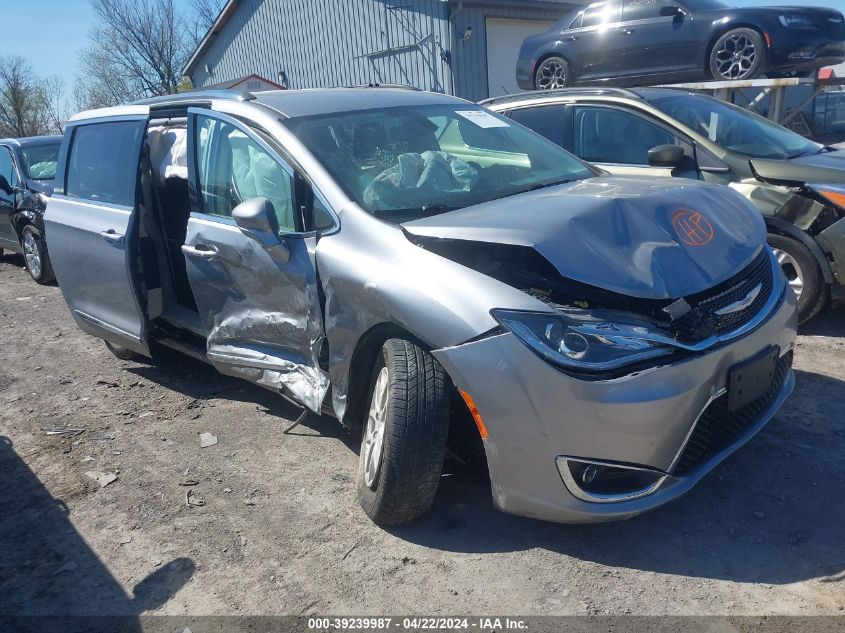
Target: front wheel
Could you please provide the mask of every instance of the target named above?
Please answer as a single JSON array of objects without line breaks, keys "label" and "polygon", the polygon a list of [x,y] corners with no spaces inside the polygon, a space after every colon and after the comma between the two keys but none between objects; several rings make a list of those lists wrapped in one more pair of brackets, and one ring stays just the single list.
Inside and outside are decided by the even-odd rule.
[{"label": "front wheel", "polygon": [[536,90],[550,90],[564,88],[571,84],[571,71],[568,62],[563,58],[556,56],[552,56],[547,58],[540,63],[536,70],[534,80],[534,86]]},{"label": "front wheel", "polygon": [[375,523],[385,526],[407,525],[416,522],[430,509],[436,494],[445,456],[449,422],[448,395],[444,370],[433,357],[414,343],[401,339],[391,339],[385,342],[373,370],[370,393],[370,406],[361,444],[358,473],[358,489],[360,503],[365,512]]},{"label": "front wheel", "polygon": [[754,79],[765,73],[765,48],[762,36],[757,31],[747,28],[737,28],[727,32],[718,39],[713,46],[709,58],[709,67],[710,73],[715,80],[729,80]]},{"label": "front wheel", "polygon": [[803,323],[815,316],[826,305],[828,298],[828,289],[821,270],[813,255],[808,248],[797,240],[780,235],[769,234],[767,240],[773,251],[778,262],[798,300],[799,321]]},{"label": "front wheel", "polygon": [[25,226],[22,232],[21,239],[24,255],[26,269],[34,280],[38,283],[44,285],[50,283],[54,278],[54,273],[47,252],[45,243],[39,231],[32,226]]}]

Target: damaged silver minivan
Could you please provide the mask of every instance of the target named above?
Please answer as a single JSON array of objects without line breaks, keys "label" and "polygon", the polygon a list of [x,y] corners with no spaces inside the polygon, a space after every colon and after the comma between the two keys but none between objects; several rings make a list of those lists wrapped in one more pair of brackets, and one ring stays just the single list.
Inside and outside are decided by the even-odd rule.
[{"label": "damaged silver minivan", "polygon": [[452,430],[466,421],[483,444],[495,505],[508,512],[569,523],[630,517],[678,497],[764,426],[793,389],[792,359],[796,326],[795,299],[765,242],[764,222],[746,200],[727,188],[678,179],[664,182],[604,175],[526,128],[473,104],[448,96],[394,87],[256,93],[195,92],[75,115],[67,127],[46,222],[55,273],[72,315],[83,330],[101,338],[117,356],[150,355],[154,344],[173,347],[212,363],[220,372],[250,380],[362,433],[358,485],[361,506],[377,524],[398,525],[418,520],[433,503]]}]

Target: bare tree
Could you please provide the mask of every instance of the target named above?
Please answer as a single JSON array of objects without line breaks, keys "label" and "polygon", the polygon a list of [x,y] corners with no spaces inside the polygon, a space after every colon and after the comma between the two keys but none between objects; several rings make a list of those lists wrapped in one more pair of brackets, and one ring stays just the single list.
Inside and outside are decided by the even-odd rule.
[{"label": "bare tree", "polygon": [[20,56],[0,59],[0,136],[24,137],[46,133],[48,126],[45,104],[45,94],[39,78],[35,74],[30,64]]},{"label": "bare tree", "polygon": [[195,21],[194,24],[194,38],[197,43],[204,37],[216,20],[226,3],[226,0],[192,0],[192,7]]},{"label": "bare tree", "polygon": [[70,115],[68,104],[65,98],[65,83],[63,77],[56,75],[45,78],[41,90],[42,94],[46,131],[55,134],[62,134],[66,123]]},{"label": "bare tree", "polygon": [[175,8],[173,0],[90,0],[100,23],[92,32],[90,47],[83,52],[81,63],[82,71],[77,77],[77,85],[74,91],[76,105],[82,107],[97,107],[113,105],[135,99],[177,92],[181,78],[181,70],[192,52],[195,43],[185,19]]}]

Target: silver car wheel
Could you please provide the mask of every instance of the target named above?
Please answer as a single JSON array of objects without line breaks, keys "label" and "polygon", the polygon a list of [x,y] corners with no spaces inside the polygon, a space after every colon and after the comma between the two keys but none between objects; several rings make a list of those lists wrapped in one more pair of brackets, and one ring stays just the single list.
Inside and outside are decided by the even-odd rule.
[{"label": "silver car wheel", "polygon": [[28,231],[24,237],[23,245],[24,249],[24,254],[27,267],[34,278],[37,278],[41,276],[42,266],[41,264],[40,253],[35,237],[30,233]]},{"label": "silver car wheel", "polygon": [[537,84],[541,89],[552,89],[565,88],[567,84],[566,70],[561,64],[556,61],[553,60],[543,63],[538,73]]},{"label": "silver car wheel", "polygon": [[757,58],[758,51],[756,46],[747,35],[739,33],[726,39],[715,55],[715,63],[716,69],[720,76],[730,80],[743,78],[753,67]]},{"label": "silver car wheel", "polygon": [[773,252],[778,263],[787,278],[790,286],[798,297],[802,295],[804,288],[804,275],[802,270],[796,259],[785,251],[775,248]]},{"label": "silver car wheel", "polygon": [[374,489],[374,485],[377,480],[382,460],[384,441],[385,426],[389,396],[389,371],[387,367],[383,367],[379,373],[374,388],[364,437],[361,450],[364,456],[364,477],[365,483],[370,489]]}]

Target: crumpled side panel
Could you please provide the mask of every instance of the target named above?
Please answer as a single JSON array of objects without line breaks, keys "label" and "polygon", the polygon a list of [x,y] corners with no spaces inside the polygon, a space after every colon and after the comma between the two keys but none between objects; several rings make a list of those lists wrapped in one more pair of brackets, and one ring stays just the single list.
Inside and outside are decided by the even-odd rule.
[{"label": "crumpled side panel", "polygon": [[807,230],[823,210],[824,206],[808,197],[799,194],[787,187],[773,185],[762,183],[754,179],[751,179],[729,184],[731,188],[737,191],[752,202],[762,215],[783,219],[803,230]]},{"label": "crumpled side panel", "polygon": [[377,326],[398,326],[433,349],[461,343],[495,327],[498,323],[490,316],[490,309],[504,304],[514,309],[547,310],[546,304],[515,288],[414,245],[403,234],[401,230],[360,212],[344,216],[342,231],[321,238],[317,249],[318,268],[325,298],[325,327],[328,340],[332,401],[336,416],[347,426],[353,422],[345,417],[353,395],[350,386],[359,385],[366,389],[372,368],[366,368],[361,374],[353,375],[352,361],[361,338]]},{"label": "crumpled side panel", "polygon": [[257,243],[229,224],[206,222],[191,218],[186,243],[215,246],[219,255],[210,261],[186,257],[188,275],[200,315],[207,331],[207,357],[221,373],[242,378],[269,388],[283,391],[315,412],[319,412],[329,386],[328,376],[319,367],[319,356],[323,338],[323,329],[313,252],[314,238],[289,238],[285,240],[291,252],[288,262],[278,262]]}]

